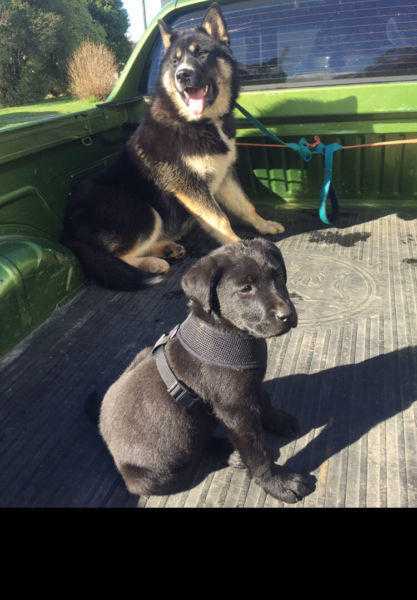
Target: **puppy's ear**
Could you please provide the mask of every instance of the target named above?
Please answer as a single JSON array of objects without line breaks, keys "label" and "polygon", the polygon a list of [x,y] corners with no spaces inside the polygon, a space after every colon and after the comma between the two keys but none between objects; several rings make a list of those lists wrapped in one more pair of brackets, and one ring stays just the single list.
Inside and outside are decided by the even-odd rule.
[{"label": "puppy's ear", "polygon": [[269,251],[273,264],[276,264],[277,268],[282,274],[283,279],[286,285],[287,281],[287,272],[283,256],[279,248],[278,248],[273,244],[271,243]]},{"label": "puppy's ear", "polygon": [[215,291],[221,276],[221,270],[216,260],[211,256],[206,256],[195,263],[186,273],[183,277],[181,282],[182,288],[187,298],[194,302],[198,303],[205,312],[210,313],[215,307]]},{"label": "puppy's ear", "polygon": [[285,264],[283,256],[279,248],[272,242],[263,238],[258,238],[252,241],[252,243],[261,247],[271,264],[275,266],[280,273],[282,277],[284,282],[287,283],[287,273]]},{"label": "puppy's ear", "polygon": [[158,24],[162,40],[165,50],[166,50],[170,47],[172,40],[173,32],[169,25],[167,25],[163,19],[159,19],[161,20],[158,20]]},{"label": "puppy's ear", "polygon": [[218,4],[214,2],[210,7],[203,20],[201,27],[212,37],[217,41],[221,42],[228,45],[230,44],[230,40],[226,24],[222,13]]}]

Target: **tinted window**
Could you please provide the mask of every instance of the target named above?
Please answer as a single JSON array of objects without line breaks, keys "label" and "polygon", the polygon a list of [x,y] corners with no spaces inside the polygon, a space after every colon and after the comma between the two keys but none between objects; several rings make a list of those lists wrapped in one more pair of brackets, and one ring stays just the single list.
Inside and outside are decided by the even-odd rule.
[{"label": "tinted window", "polygon": [[[353,79],[372,80],[383,78],[408,79],[417,76],[417,2],[401,0],[265,0],[261,2],[240,2],[222,6],[231,37],[232,48],[241,68],[241,80],[244,85],[259,85],[271,83],[287,87],[305,84],[334,84]],[[205,12],[206,8],[177,16],[170,21],[173,27],[181,29],[199,26]],[[162,49],[160,39],[154,46],[146,92],[153,93],[158,71]]]}]

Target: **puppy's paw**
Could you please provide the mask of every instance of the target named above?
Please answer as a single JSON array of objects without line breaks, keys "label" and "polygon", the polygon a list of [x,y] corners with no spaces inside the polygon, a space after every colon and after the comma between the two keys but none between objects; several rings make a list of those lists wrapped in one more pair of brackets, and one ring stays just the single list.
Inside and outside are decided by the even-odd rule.
[{"label": "puppy's paw", "polygon": [[294,438],[299,432],[299,426],[297,418],[279,409],[272,409],[264,421],[264,425],[267,430],[278,435],[278,436],[286,438]]},{"label": "puppy's paw", "polygon": [[285,227],[280,223],[268,220],[263,220],[258,223],[256,227],[259,232],[266,235],[274,235],[285,231]]},{"label": "puppy's paw", "polygon": [[292,504],[297,502],[314,491],[316,483],[316,478],[311,475],[300,474],[292,472],[285,468],[274,465],[272,475],[267,478],[258,479],[257,483],[272,496],[286,503]]},{"label": "puppy's paw", "polygon": [[246,466],[243,461],[238,450],[234,450],[230,455],[228,459],[228,465],[233,468],[240,469],[246,469]]}]

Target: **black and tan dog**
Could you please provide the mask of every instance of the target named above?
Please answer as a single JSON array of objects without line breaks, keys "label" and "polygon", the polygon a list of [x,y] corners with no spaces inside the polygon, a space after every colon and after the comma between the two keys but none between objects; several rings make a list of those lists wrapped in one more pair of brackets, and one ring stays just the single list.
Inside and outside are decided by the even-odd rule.
[{"label": "black and tan dog", "polygon": [[158,369],[156,356],[149,347],[140,352],[129,367],[107,392],[102,403],[100,419],[100,431],[130,492],[137,495],[165,494],[184,489],[217,424],[222,422],[241,460],[257,483],[273,496],[289,503],[295,502],[313,490],[315,478],[291,472],[275,463],[265,441],[264,428],[279,434],[294,434],[297,429],[296,418],[273,408],[262,386],[266,368],[266,338],[283,334],[296,325],[296,313],[287,293],[285,265],[281,253],[270,241],[258,239],[227,245],[214,251],[194,264],[182,279],[182,288],[189,301],[190,315],[165,345],[166,360],[179,382],[199,397],[188,406],[170,396]]},{"label": "black and tan dog", "polygon": [[121,289],[135,289],[145,282],[154,283],[159,278],[148,274],[163,273],[170,269],[166,257],[179,258],[184,255],[184,248],[175,242],[183,235],[192,216],[207,232],[221,243],[233,242],[239,239],[232,229],[224,210],[254,227],[260,234],[275,234],[284,230],[281,224],[266,220],[259,215],[241,188],[234,171],[236,158],[235,133],[232,110],[239,89],[236,63],[231,53],[228,32],[219,7],[212,5],[199,28],[180,32],[172,31],[164,22],[160,22],[160,30],[166,51],[161,66],[159,82],[156,93],[141,124],[127,143],[126,152],[117,165],[103,176],[76,191],[68,207],[63,241],[77,253],[86,270],[104,285]]}]

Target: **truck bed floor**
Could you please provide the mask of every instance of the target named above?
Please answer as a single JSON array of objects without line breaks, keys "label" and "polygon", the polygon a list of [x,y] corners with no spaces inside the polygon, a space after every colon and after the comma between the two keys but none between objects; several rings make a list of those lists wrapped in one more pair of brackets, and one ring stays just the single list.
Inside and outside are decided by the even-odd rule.
[{"label": "truck bed floor", "polygon": [[[299,418],[301,431],[296,440],[278,440],[282,449],[279,462],[298,470],[314,472],[318,479],[316,491],[295,507],[417,507],[417,233],[415,215],[351,212],[340,215],[337,228],[318,228],[316,215],[304,212],[284,216],[289,235],[279,242],[288,266],[290,290],[299,313],[299,327],[287,335],[270,341],[266,385],[276,404]],[[190,263],[188,258],[165,284],[137,293],[115,293],[90,285],[0,363],[0,507],[276,507],[285,505],[267,495],[241,470],[233,470],[206,456],[190,490],[170,496],[139,498],[128,494],[98,433],[96,424],[86,409],[95,395],[101,396],[139,350],[186,316],[185,300],[179,290],[179,277]]]}]

